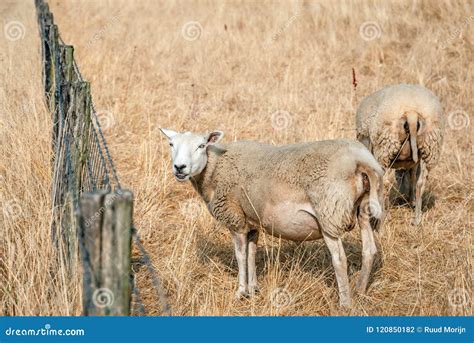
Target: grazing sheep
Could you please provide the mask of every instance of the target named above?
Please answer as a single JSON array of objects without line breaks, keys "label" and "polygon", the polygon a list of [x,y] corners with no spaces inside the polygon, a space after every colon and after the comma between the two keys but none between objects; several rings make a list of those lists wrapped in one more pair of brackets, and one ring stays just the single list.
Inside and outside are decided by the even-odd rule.
[{"label": "grazing sheep", "polygon": [[368,96],[361,102],[356,114],[357,139],[365,145],[374,155],[384,169],[392,168],[397,169],[396,173],[399,189],[415,208],[414,225],[419,225],[421,221],[422,197],[426,182],[428,173],[436,164],[440,155],[444,131],[444,118],[441,105],[437,97],[430,90],[418,85],[400,84],[387,87]]},{"label": "grazing sheep", "polygon": [[260,228],[277,237],[297,241],[313,240],[323,238],[331,253],[338,284],[341,306],[349,308],[351,301],[347,270],[347,262],[341,239],[344,232],[352,230],[358,220],[362,235],[362,267],[357,289],[361,293],[365,292],[376,251],[373,229],[378,229],[383,219],[383,170],[363,145],[355,141],[338,140],[296,144],[276,147],[255,142],[236,142],[218,145],[224,133],[217,131],[208,134],[182,133],[162,129],[163,134],[168,137],[171,148],[174,175],[178,181],[190,180],[214,217],[229,228],[232,234],[239,271],[237,297],[250,295],[258,290],[255,262],[257,243]]}]

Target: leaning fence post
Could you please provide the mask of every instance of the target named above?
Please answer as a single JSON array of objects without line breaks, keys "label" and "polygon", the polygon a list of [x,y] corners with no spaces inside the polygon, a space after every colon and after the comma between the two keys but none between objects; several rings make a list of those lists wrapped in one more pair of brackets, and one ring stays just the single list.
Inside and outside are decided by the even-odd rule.
[{"label": "leaning fence post", "polygon": [[81,253],[84,268],[83,295],[83,315],[93,316],[98,315],[130,315],[131,292],[132,288],[130,275],[131,271],[130,263],[133,201],[133,194],[126,189],[107,194],[103,191],[92,193],[84,193],[81,198],[79,220],[80,225]]}]

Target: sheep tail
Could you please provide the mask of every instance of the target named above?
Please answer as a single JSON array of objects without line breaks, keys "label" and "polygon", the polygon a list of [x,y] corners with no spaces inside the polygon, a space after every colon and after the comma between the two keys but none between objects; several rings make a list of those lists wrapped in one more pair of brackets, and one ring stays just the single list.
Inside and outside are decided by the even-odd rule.
[{"label": "sheep tail", "polygon": [[408,125],[410,141],[410,145],[412,153],[412,157],[414,162],[418,162],[418,156],[417,139],[418,117],[417,113],[415,112],[409,112],[406,117]]},{"label": "sheep tail", "polygon": [[383,183],[381,179],[372,169],[367,170],[367,175],[369,179],[370,186],[369,193],[369,201],[373,204],[375,208],[371,213],[374,218],[380,219],[382,218],[383,210],[383,204],[380,203],[380,199],[383,198],[383,194],[380,194],[381,190],[381,187],[383,187]]},{"label": "sheep tail", "polygon": [[360,171],[365,174],[368,180],[369,196],[369,200],[368,204],[364,204],[361,210],[370,215],[371,219],[371,225],[374,230],[379,230],[384,220],[385,216],[384,204],[383,185],[383,175],[379,173],[371,167],[366,165],[360,165]]}]

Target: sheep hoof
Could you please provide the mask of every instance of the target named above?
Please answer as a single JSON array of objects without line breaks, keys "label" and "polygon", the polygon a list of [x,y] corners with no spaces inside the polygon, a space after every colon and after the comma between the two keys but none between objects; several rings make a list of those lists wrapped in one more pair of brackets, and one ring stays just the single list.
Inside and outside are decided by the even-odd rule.
[{"label": "sheep hoof", "polygon": [[340,302],[340,306],[341,310],[350,310],[351,308],[351,300],[341,300]]},{"label": "sheep hoof", "polygon": [[411,222],[412,225],[415,226],[419,226],[421,223],[421,217],[416,216],[416,217],[413,218]]},{"label": "sheep hoof", "polygon": [[366,293],[366,287],[362,285],[358,282],[356,285],[356,292],[361,295],[367,294]]},{"label": "sheep hoof", "polygon": [[236,300],[240,300],[244,298],[248,298],[250,296],[248,292],[244,289],[239,289],[235,294],[235,298]]},{"label": "sheep hoof", "polygon": [[254,296],[259,293],[260,293],[260,287],[259,289],[258,285],[250,286],[249,284],[249,292],[250,296]]}]

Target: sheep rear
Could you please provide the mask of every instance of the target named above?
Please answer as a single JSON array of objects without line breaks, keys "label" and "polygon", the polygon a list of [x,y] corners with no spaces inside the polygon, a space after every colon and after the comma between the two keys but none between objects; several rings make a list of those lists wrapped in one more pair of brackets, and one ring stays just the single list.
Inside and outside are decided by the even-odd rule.
[{"label": "sheep rear", "polygon": [[418,119],[418,114],[415,112],[409,112],[406,116],[407,124],[408,128],[408,132],[410,139],[410,146],[412,154],[412,158],[415,163],[418,162],[418,157],[417,136],[418,128],[419,124]]}]

